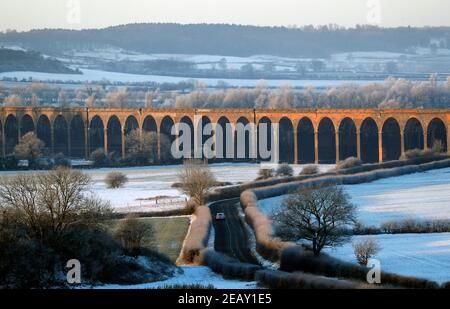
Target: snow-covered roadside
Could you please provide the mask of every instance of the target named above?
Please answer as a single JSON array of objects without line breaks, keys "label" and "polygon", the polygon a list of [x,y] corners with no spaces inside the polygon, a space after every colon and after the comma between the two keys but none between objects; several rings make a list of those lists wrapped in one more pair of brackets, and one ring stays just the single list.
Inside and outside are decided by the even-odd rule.
[{"label": "snow-covered roadside", "polygon": [[352,246],[352,242],[367,238],[372,238],[377,240],[381,247],[381,251],[374,257],[380,261],[382,271],[391,272],[403,275],[427,279],[442,283],[450,281],[450,233],[437,233],[433,234],[408,234],[386,235],[364,236],[356,236],[349,242],[343,246],[333,249],[324,250],[331,255],[345,261],[356,263]]},{"label": "snow-covered roadside", "polygon": [[85,288],[104,289],[151,289],[168,287],[175,285],[189,285],[196,284],[204,286],[211,285],[218,289],[252,289],[257,288],[256,282],[250,281],[229,280],[225,279],[220,275],[216,274],[212,270],[205,266],[182,266],[183,273],[175,276],[167,280],[163,281],[134,285],[118,285],[112,284],[90,287]]}]

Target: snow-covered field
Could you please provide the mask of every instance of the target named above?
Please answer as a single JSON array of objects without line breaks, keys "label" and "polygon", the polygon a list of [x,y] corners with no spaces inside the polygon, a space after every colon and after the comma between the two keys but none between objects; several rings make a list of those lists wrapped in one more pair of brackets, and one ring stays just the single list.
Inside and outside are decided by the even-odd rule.
[{"label": "snow-covered field", "polygon": [[182,266],[183,274],[181,274],[164,281],[135,285],[106,285],[93,287],[99,289],[148,289],[163,288],[170,286],[184,284],[199,284],[205,286],[212,285],[218,289],[257,289],[256,282],[250,282],[235,280],[229,280],[225,279],[220,275],[213,272],[210,268],[203,266]]},{"label": "snow-covered field", "polygon": [[[357,217],[364,225],[377,226],[387,221],[394,220],[403,220],[408,219],[425,220],[450,219],[450,168],[409,175],[384,179],[365,184],[344,186],[345,190],[350,196],[352,201],[357,207]],[[269,214],[280,206],[284,197],[282,196],[259,201],[259,206],[265,214]]]},{"label": "snow-covered field", "polygon": [[[177,174],[180,166],[150,166],[148,167],[114,168],[88,169],[83,171],[92,177],[93,183],[90,189],[101,198],[109,201],[114,208],[119,211],[155,211],[166,210],[183,207],[185,196],[177,189],[171,188],[172,184],[178,181]],[[246,182],[256,179],[260,164],[242,163],[225,163],[223,164],[211,164],[210,167],[212,172],[219,181],[235,183]],[[108,173],[113,171],[119,171],[123,173],[128,177],[128,181],[123,188],[115,189],[108,189],[104,181]],[[154,201],[147,200],[159,196],[165,196],[169,197],[157,206]],[[9,172],[0,172],[0,176],[12,176],[18,173],[40,173],[35,171],[19,172]],[[297,175],[302,169],[303,165],[293,165],[294,171]],[[331,167],[326,165],[320,168],[327,169]]]},{"label": "snow-covered field", "polygon": [[450,168],[447,168],[397,177],[384,179],[370,183],[358,185],[345,186],[346,190],[352,198],[352,202],[356,204],[358,209],[358,218],[366,225],[376,225],[391,220],[399,220],[410,219],[423,220],[450,219]]},{"label": "snow-covered field", "polygon": [[[32,80],[41,81],[87,82],[99,82],[103,81],[128,83],[138,82],[177,83],[182,81],[191,80],[200,80],[211,86],[217,85],[219,81],[225,81],[229,86],[244,87],[253,87],[257,85],[260,80],[248,79],[228,79],[206,78],[194,78],[166,76],[132,74],[85,69],[80,70],[84,73],[79,75],[75,74],[59,74],[36,72],[6,72],[0,73],[0,79],[7,78],[16,78],[19,80],[32,78]],[[278,87],[282,85],[288,84],[294,87],[306,87],[310,86],[319,87],[326,87],[337,86],[348,83],[363,85],[374,82],[361,80],[356,81],[342,80],[266,80],[268,87]]]},{"label": "snow-covered field", "polygon": [[[436,234],[403,234],[391,235],[359,236],[353,237],[352,241],[356,241],[368,238],[373,238],[377,240],[381,247],[381,251],[374,257],[381,262],[381,270],[383,271],[432,280],[441,283],[450,281],[450,233],[440,233]],[[349,262],[356,263],[351,241],[343,246],[333,249],[326,249],[327,253],[338,258]]]}]

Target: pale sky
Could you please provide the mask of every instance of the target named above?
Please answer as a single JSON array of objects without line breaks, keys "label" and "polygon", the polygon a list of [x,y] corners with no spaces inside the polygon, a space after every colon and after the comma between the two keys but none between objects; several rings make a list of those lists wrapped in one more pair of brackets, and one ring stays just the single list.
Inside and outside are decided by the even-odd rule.
[{"label": "pale sky", "polygon": [[320,25],[333,23],[344,26],[353,26],[357,24],[375,24],[388,27],[397,26],[450,26],[450,0],[445,0],[0,0],[0,32],[7,29],[26,30],[41,28],[65,28],[69,29],[100,28],[114,25],[139,22],[213,23],[228,23],[258,25]]}]

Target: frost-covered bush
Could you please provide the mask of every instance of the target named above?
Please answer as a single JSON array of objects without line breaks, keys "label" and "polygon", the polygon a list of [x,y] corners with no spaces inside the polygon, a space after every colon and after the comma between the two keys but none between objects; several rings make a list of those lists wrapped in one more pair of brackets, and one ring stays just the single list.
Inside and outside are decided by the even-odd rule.
[{"label": "frost-covered bush", "polygon": [[300,175],[314,175],[319,173],[319,169],[317,165],[306,165],[302,170],[300,173]]},{"label": "frost-covered bush", "polygon": [[359,159],[354,157],[350,157],[346,159],[337,163],[336,168],[336,170],[340,170],[355,167],[360,166],[362,165],[362,161]]},{"label": "frost-covered bush", "polygon": [[108,188],[114,189],[123,187],[128,180],[127,176],[124,174],[120,172],[112,172],[108,174],[105,180],[105,184],[106,183]]},{"label": "frost-covered bush", "polygon": [[293,169],[289,164],[285,163],[283,163],[277,168],[276,173],[277,176],[288,177],[292,176],[293,174]]},{"label": "frost-covered bush", "polygon": [[258,172],[258,176],[256,180],[262,180],[272,178],[274,176],[275,172],[273,169],[267,168],[261,168]]},{"label": "frost-covered bush", "polygon": [[369,260],[370,259],[378,253],[381,249],[378,243],[375,239],[363,239],[352,244],[355,256],[357,260],[360,265],[366,266]]}]

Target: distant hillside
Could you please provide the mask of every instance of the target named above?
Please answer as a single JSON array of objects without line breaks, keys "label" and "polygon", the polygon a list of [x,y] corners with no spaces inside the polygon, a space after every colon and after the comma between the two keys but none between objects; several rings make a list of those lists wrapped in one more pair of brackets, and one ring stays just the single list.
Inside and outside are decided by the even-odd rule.
[{"label": "distant hillside", "polygon": [[402,53],[413,47],[419,46],[423,47],[450,48],[450,27],[440,27],[414,28],[410,27],[392,28],[381,28],[369,26],[362,26],[350,29],[334,27],[305,27],[301,28],[265,27],[213,24],[198,24],[190,25],[168,24],[131,24],[93,30],[37,30],[26,32],[10,32],[0,34],[0,43],[16,44],[31,49],[51,54],[77,49],[86,49],[102,46],[113,46],[129,50],[146,53],[199,54],[204,54],[238,56],[248,56],[262,54],[290,57],[325,57],[333,53],[357,51],[375,51],[379,50]]},{"label": "distant hillside", "polygon": [[0,72],[17,71],[31,71],[51,73],[80,74],[80,71],[73,70],[67,67],[59,61],[54,59],[45,58],[37,52],[29,51],[14,50],[10,49],[0,49]]}]

